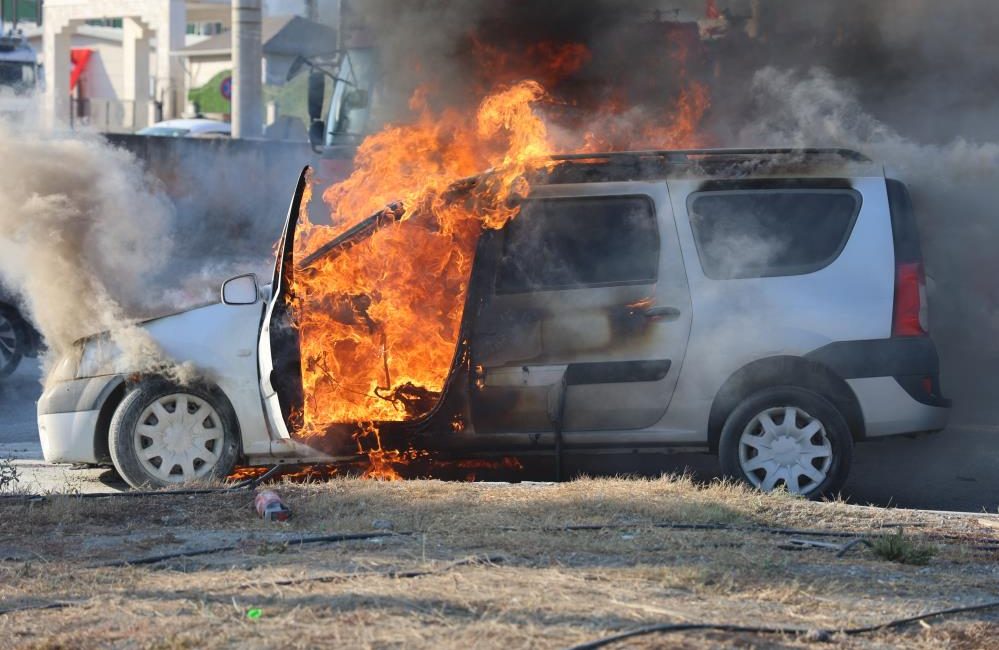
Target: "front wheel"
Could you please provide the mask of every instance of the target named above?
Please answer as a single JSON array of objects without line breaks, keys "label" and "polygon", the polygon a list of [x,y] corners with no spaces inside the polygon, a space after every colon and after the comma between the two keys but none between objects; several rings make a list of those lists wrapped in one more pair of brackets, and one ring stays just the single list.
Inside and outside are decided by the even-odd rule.
[{"label": "front wheel", "polygon": [[851,462],[853,442],[846,421],[833,404],[817,393],[797,387],[788,386],[767,389],[751,395],[736,407],[725,422],[719,443],[719,457],[722,469],[727,475],[741,480],[765,492],[783,486],[788,492],[814,498],[837,493],[846,481]]},{"label": "front wheel", "polygon": [[227,401],[214,392],[198,386],[180,386],[164,380],[150,379],[141,382],[129,391],[115,412],[110,425],[109,446],[114,465],[123,478],[133,487],[163,487],[225,478],[234,469],[239,453],[238,429],[235,415]]}]

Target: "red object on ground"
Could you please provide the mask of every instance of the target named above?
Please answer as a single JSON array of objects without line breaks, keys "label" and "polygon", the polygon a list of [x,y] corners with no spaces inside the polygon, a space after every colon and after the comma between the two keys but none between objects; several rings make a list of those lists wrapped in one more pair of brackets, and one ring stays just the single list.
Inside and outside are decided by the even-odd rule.
[{"label": "red object on ground", "polygon": [[278,494],[271,490],[266,490],[257,494],[254,502],[256,511],[261,518],[267,521],[285,521],[289,519],[291,515],[291,510],[281,500]]},{"label": "red object on ground", "polygon": [[84,70],[89,60],[93,53],[93,50],[88,48],[71,48],[70,57],[72,65],[70,80],[70,90],[75,89]]}]

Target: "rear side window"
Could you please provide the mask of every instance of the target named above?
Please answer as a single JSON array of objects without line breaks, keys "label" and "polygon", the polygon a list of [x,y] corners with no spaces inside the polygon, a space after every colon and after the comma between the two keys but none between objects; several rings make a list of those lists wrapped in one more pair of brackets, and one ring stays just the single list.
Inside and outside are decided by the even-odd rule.
[{"label": "rear side window", "polygon": [[695,193],[688,198],[688,212],[702,268],[709,278],[721,280],[728,279],[798,275],[814,272],[829,265],[838,257],[848,240],[861,206],[860,194],[851,189],[759,189]]},{"label": "rear side window", "polygon": [[659,254],[659,239],[653,203],[646,197],[629,196],[533,200],[525,202],[520,214],[507,225],[496,288],[497,293],[512,293],[585,287],[652,283],[657,277]]}]

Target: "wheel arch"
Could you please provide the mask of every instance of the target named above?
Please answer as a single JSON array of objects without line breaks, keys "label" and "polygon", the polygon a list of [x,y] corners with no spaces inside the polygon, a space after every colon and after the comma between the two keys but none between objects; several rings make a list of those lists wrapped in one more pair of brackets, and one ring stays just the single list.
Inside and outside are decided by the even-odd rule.
[{"label": "wheel arch", "polygon": [[711,453],[717,453],[722,429],[727,418],[740,402],[757,391],[776,386],[789,385],[812,390],[832,402],[843,416],[855,441],[863,440],[866,436],[865,423],[859,401],[847,382],[824,364],[798,356],[774,356],[754,361],[742,367],[729,377],[718,392],[712,404],[708,424],[708,440]]},{"label": "wheel arch", "polygon": [[[98,418],[95,442],[95,455],[99,462],[111,462],[110,445],[110,425],[115,412],[128,392],[142,381],[164,382],[182,389],[185,386],[160,375],[145,375],[140,377],[126,379],[122,377],[108,385],[98,402],[100,411]],[[223,390],[213,382],[202,379],[197,382],[197,386],[207,392],[214,398],[220,401],[230,412],[239,447],[239,457],[243,458],[243,442],[241,429],[238,417],[231,401]]]},{"label": "wheel arch", "polygon": [[110,424],[115,411],[123,399],[126,393],[126,381],[120,377],[105,388],[98,400],[99,413],[97,421],[94,444],[95,457],[99,463],[112,463],[109,442]]}]

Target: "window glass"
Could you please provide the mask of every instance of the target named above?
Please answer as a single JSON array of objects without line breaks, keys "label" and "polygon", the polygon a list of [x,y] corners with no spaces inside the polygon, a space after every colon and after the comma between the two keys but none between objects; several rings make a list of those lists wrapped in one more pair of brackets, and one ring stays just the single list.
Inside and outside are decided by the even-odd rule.
[{"label": "window glass", "polygon": [[713,279],[727,279],[807,274],[824,268],[838,256],[848,239],[860,207],[860,195],[852,190],[794,190],[767,189],[695,193],[688,200],[688,210],[702,268],[707,276]]},{"label": "window glass", "polygon": [[594,198],[534,200],[525,202],[520,214],[506,226],[503,250],[496,290],[501,293],[510,293],[592,286],[649,283],[656,281],[659,255],[659,238],[652,201],[645,197],[592,197]]},{"label": "window glass", "polygon": [[0,61],[0,86],[13,87],[16,91],[31,90],[35,85],[35,69],[33,64],[24,62]]}]

